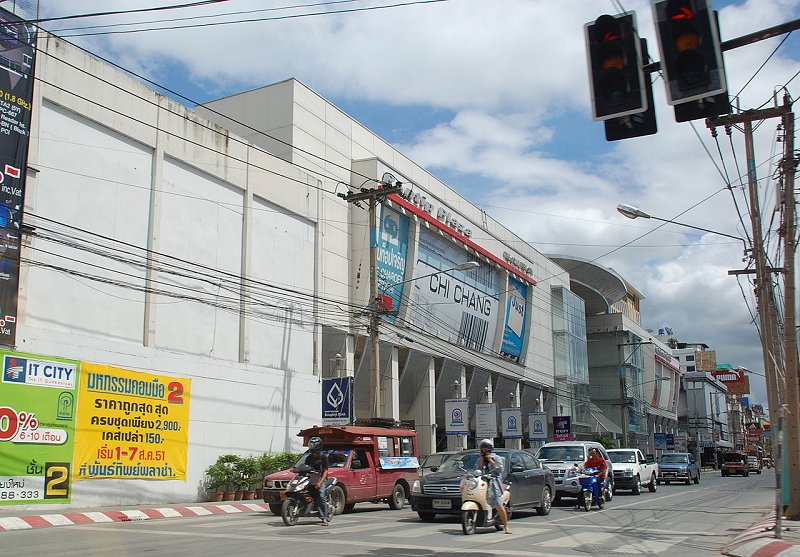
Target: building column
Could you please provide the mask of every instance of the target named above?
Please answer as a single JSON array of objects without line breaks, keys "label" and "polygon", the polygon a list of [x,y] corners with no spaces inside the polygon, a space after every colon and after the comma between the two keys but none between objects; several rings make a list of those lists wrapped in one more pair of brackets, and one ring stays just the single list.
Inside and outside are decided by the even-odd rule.
[{"label": "building column", "polygon": [[418,451],[420,455],[426,455],[436,452],[436,438],[435,407],[435,369],[433,357],[429,357],[427,367],[421,370],[421,382],[409,412],[414,417],[417,433]]},{"label": "building column", "polygon": [[[462,398],[466,397],[466,368],[462,365],[460,370],[459,377],[457,380],[458,384],[453,386],[452,398]],[[467,439],[465,435],[447,435],[447,451],[457,451],[466,449],[467,445]]]},{"label": "building column", "polygon": [[[518,382],[509,396],[509,407],[514,408],[521,408],[520,399],[520,388]],[[507,440],[505,444],[508,449],[522,449],[522,439],[515,439],[513,440]],[[524,429],[522,421],[522,417],[520,417],[520,422],[518,426],[521,433]]]},{"label": "building column", "polygon": [[399,382],[399,354],[397,346],[393,346],[389,353],[389,359],[387,363],[386,387],[385,391],[384,410],[385,413],[391,413],[386,417],[390,417],[396,420],[400,420]]}]

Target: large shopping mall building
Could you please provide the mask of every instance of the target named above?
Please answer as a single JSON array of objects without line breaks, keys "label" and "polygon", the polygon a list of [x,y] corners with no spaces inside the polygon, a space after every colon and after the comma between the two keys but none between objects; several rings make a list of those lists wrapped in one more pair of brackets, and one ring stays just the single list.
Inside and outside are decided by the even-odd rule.
[{"label": "large shopping mall building", "polygon": [[[89,382],[116,376],[165,383],[190,409],[184,422],[172,421],[185,437],[186,451],[179,480],[124,479],[102,466],[111,437],[87,456],[80,476],[76,452],[71,493],[73,505],[181,500],[198,497],[204,469],[222,453],[251,454],[301,449],[300,428],[322,423],[323,385],[327,378],[352,378],[352,418],[380,417],[411,423],[417,431],[420,454],[474,444],[476,406],[491,403],[520,411],[522,438],[505,441],[529,446],[528,415],[571,416],[575,435],[620,432],[596,404],[590,404],[586,313],[607,314],[615,304],[633,308],[632,288],[612,271],[565,257],[546,257],[461,195],[295,78],[189,109],[125,73],[54,36],[40,33],[36,58],[22,224],[17,312],[5,370],[11,357],[76,366]],[[629,349],[648,335],[639,325],[637,315],[595,325],[592,335],[613,334],[608,356],[630,367]],[[468,401],[467,435],[446,435],[445,399]],[[368,200],[354,204],[351,194],[399,183],[399,191],[380,198],[372,235]],[[677,376],[673,376],[650,405],[673,417]],[[114,402],[77,393],[76,446],[87,401],[101,411]],[[371,286],[370,250],[376,255],[379,293]],[[379,337],[378,362],[372,362],[371,333]],[[383,303],[378,319],[372,315],[376,293]],[[608,364],[608,373],[615,378],[620,365]],[[99,410],[86,427],[101,421]],[[667,432],[675,418],[658,426]],[[639,441],[648,444],[646,426]]]}]

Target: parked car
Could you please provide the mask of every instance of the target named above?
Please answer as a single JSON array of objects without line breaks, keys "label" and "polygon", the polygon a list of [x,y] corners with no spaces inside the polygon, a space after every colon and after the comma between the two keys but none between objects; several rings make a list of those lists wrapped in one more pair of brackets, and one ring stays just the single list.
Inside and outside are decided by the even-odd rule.
[{"label": "parked car", "polygon": [[589,449],[594,448],[605,458],[607,466],[606,488],[608,495],[606,500],[610,501],[613,496],[614,486],[614,479],[612,463],[603,445],[593,441],[559,441],[544,444],[537,452],[537,458],[548,468],[553,471],[555,477],[556,493],[556,501],[563,497],[577,497],[581,488],[577,475],[577,467],[581,466],[588,458]]},{"label": "parked car", "polygon": [[[476,470],[480,453],[478,449],[460,451],[446,459],[436,472],[429,472],[413,483],[411,490],[411,505],[422,521],[432,521],[437,514],[461,515],[461,499],[460,482],[466,470]],[[502,457],[504,461],[506,482],[510,485],[511,499],[511,510],[534,509],[541,515],[549,514],[555,488],[553,473],[545,467],[529,451],[521,450],[497,449],[493,452]]]},{"label": "parked car", "polygon": [[752,472],[756,472],[757,474],[761,474],[762,468],[762,461],[756,456],[747,456],[748,471]]},{"label": "parked car", "polygon": [[428,455],[421,460],[420,469],[420,476],[423,476],[431,472],[435,472],[442,463],[458,451],[443,451]]},{"label": "parked car", "polygon": [[721,477],[727,477],[733,475],[749,476],[749,472],[747,458],[743,453],[735,452],[729,452],[721,455]]},{"label": "parked car", "polygon": [[645,457],[639,449],[624,448],[620,449],[608,449],[607,453],[612,464],[615,490],[623,489],[630,490],[636,495],[641,494],[643,486],[647,486],[650,492],[656,492],[659,467],[652,455]]},{"label": "parked car", "polygon": [[676,452],[674,453],[663,453],[659,461],[659,469],[658,484],[664,483],[668,485],[673,481],[683,481],[687,486],[693,481],[698,485],[700,478],[700,470],[697,462],[695,458],[691,453]]},{"label": "parked car", "polygon": [[[403,509],[412,483],[419,477],[415,430],[403,427],[355,426],[314,426],[298,432],[306,445],[311,437],[317,436],[322,438],[324,447],[323,452],[329,459],[329,477],[338,480],[328,493],[336,514],[351,510],[357,502],[386,501],[393,510]],[[286,497],[285,491],[289,483],[296,475],[291,468],[265,476],[263,484],[263,497],[273,514],[280,514],[281,506]],[[303,464],[310,453],[306,451],[294,466]]]}]

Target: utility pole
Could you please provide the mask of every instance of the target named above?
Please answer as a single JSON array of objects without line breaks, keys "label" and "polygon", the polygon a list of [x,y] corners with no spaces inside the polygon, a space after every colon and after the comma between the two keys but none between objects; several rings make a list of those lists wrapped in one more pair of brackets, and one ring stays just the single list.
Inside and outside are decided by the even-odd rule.
[{"label": "utility pole", "polygon": [[[794,277],[795,223],[793,179],[795,169],[793,147],[793,116],[788,96],[784,96],[783,106],[768,109],[747,111],[737,114],[708,119],[706,123],[709,128],[740,123],[744,125],[744,136],[747,160],[748,182],[756,280],[755,286],[762,345],[762,352],[770,413],[772,420],[781,415],[783,404],[793,413],[786,422],[786,433],[787,469],[783,471],[789,479],[789,517],[800,516],[800,439],[798,435],[800,427],[798,396],[798,366],[795,324]],[[771,273],[776,270],[769,268],[764,246],[753,140],[753,121],[781,117],[785,132],[785,152],[782,164],[784,177],[784,266],[776,271],[783,271],[785,292],[783,353],[781,347],[777,315]],[[779,515],[783,513],[780,462],[776,462],[776,485],[778,496],[776,511]]]},{"label": "utility pole", "polygon": [[377,209],[378,202],[383,200],[389,195],[401,192],[401,183],[396,181],[391,174],[386,173],[376,188],[362,188],[358,191],[339,195],[349,203],[356,203],[363,200],[368,201],[368,216],[370,224],[370,272],[369,289],[370,340],[371,368],[374,384],[373,417],[379,417],[381,406],[381,388],[379,330],[380,312],[384,305],[379,295],[378,280],[378,253],[380,237],[379,215]]}]

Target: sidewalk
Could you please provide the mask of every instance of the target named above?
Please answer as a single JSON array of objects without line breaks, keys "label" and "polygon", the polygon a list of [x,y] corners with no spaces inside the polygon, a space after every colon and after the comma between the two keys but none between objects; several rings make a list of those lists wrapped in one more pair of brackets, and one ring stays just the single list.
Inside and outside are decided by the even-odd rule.
[{"label": "sidewalk", "polygon": [[5,531],[84,524],[118,522],[140,521],[152,519],[191,517],[219,514],[270,512],[267,503],[251,501],[239,501],[227,503],[213,503],[181,504],[161,506],[155,506],[85,509],[67,510],[61,513],[47,513],[40,510],[17,510],[13,507],[0,508],[0,533]]},{"label": "sidewalk", "polygon": [[721,554],[733,557],[789,557],[800,556],[800,522],[782,520],[781,539],[775,539],[776,516],[774,510],[722,549]]}]

